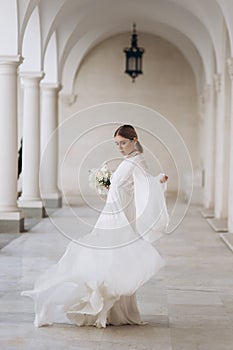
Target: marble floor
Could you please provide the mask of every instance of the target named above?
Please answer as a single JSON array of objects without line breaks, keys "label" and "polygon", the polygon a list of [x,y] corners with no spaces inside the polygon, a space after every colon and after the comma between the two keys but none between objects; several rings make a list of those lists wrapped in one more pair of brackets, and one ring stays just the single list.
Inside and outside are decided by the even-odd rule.
[{"label": "marble floor", "polygon": [[[132,326],[110,327],[103,329],[97,329],[93,327],[79,327],[61,324],[48,327],[37,328],[33,326],[34,315],[32,301],[28,298],[20,296],[20,291],[31,288],[36,277],[62,255],[69,240],[65,235],[57,231],[58,224],[66,232],[74,226],[71,211],[66,207],[56,211],[49,217],[28,227],[28,232],[18,235],[12,236],[12,240],[2,235],[4,243],[1,247],[0,257],[0,349],[5,350],[18,349],[53,350],[68,349],[83,350],[182,350],[233,350],[233,254],[220,237],[220,234],[213,231],[201,215],[199,206],[191,205],[181,224],[173,233],[162,238],[155,245],[166,261],[166,265],[158,274],[139,290],[137,294],[139,307],[142,317],[149,324],[142,326]],[[74,206],[74,212],[78,210],[82,217],[94,222],[96,217],[92,212],[81,206]]]}]

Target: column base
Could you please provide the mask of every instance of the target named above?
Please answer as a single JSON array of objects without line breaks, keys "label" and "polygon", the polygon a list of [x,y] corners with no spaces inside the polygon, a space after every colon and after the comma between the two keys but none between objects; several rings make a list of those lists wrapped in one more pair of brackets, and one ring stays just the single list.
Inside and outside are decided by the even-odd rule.
[{"label": "column base", "polygon": [[231,233],[224,233],[226,234],[221,234],[220,236],[222,239],[232,252],[233,252],[233,234]]},{"label": "column base", "polygon": [[54,195],[50,195],[43,197],[42,198],[45,208],[61,208],[62,206],[62,198],[61,194],[52,194]]},{"label": "column base", "polygon": [[209,209],[205,208],[201,210],[201,215],[205,218],[214,218],[214,209]]},{"label": "column base", "polygon": [[19,198],[18,202],[18,206],[23,212],[25,218],[42,218],[47,217],[46,211],[41,200],[27,200],[21,199]]},{"label": "column base", "polygon": [[207,221],[214,231],[219,232],[228,232],[227,221],[227,219],[220,219],[214,218],[211,218],[207,219]]},{"label": "column base", "polygon": [[22,212],[21,211],[18,211],[14,212],[0,212],[0,233],[17,233],[24,232],[24,216]]}]

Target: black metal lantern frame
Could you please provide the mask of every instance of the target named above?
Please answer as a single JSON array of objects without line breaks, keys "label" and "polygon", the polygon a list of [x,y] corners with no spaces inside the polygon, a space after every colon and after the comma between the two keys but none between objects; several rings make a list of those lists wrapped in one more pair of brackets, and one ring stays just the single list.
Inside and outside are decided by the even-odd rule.
[{"label": "black metal lantern frame", "polygon": [[145,50],[143,48],[139,48],[137,45],[137,41],[136,24],[133,24],[133,31],[131,39],[131,47],[129,48],[125,48],[124,50],[126,57],[126,68],[125,73],[130,75],[131,79],[132,77],[132,82],[134,82],[136,77],[141,74],[143,74],[142,67],[142,57]]}]

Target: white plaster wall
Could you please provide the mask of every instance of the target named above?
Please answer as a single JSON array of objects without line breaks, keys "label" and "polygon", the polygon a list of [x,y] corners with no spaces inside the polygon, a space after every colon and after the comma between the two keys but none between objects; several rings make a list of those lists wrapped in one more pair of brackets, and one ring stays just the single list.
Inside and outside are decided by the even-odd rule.
[{"label": "white plaster wall", "polygon": [[0,55],[6,56],[7,55],[18,55],[18,16],[17,1],[13,0],[6,1],[2,0],[0,2]]},{"label": "white plaster wall", "polygon": [[[166,130],[159,121],[159,115],[131,105],[120,105],[110,108],[108,104],[77,114],[80,110],[97,104],[122,101],[138,104],[154,109],[165,117],[178,131],[187,145],[194,167],[198,167],[199,163],[198,146],[198,130],[197,99],[194,75],[188,63],[178,49],[160,37],[148,34],[139,34],[139,45],[145,48],[143,63],[144,74],[137,78],[136,82],[132,83],[129,77],[124,73],[125,63],[123,48],[130,45],[130,34],[121,34],[106,40],[96,47],[87,55],[78,72],[74,89],[74,93],[78,97],[73,105],[67,105],[68,99],[61,95],[59,109],[60,123],[65,122],[60,129],[60,165],[63,161],[63,172],[61,178],[63,190],[67,193],[74,194],[79,192],[79,182],[75,176],[79,170],[80,163],[87,152],[99,142],[109,140],[104,147],[97,150],[89,157],[89,162],[83,169],[83,177],[88,169],[102,163],[105,158],[110,158],[117,155],[112,139],[112,134],[117,125],[110,125],[103,128],[99,128],[77,141],[78,135],[94,125],[111,122],[125,123],[131,123],[138,126],[139,135],[147,148],[146,155],[149,161],[151,151],[158,158],[163,170],[170,175],[169,190],[176,191],[183,176],[180,172],[186,172],[187,168],[185,164],[186,160],[182,159],[184,153],[181,144],[175,131],[167,125],[167,134],[172,138],[170,146],[174,148],[181,147],[175,151],[175,160],[155,139],[160,136],[160,130],[166,140]],[[82,191],[87,192],[89,191],[87,182],[83,181],[82,186]],[[69,151],[64,163],[64,155],[72,141],[74,144]],[[149,130],[157,137],[149,137],[145,129]],[[154,163],[152,171],[156,172],[160,167]],[[176,166],[180,161],[184,163],[179,165],[179,174],[177,174]],[[77,115],[66,123],[71,115]]]}]

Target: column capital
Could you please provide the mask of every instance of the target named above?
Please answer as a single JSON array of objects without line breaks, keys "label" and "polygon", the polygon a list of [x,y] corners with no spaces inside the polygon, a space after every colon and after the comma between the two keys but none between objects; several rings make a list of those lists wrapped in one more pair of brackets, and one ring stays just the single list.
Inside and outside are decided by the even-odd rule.
[{"label": "column capital", "polygon": [[221,92],[222,84],[222,75],[220,73],[216,73],[215,75],[214,73],[214,79],[213,77],[214,81],[215,90],[218,94],[219,93]]},{"label": "column capital", "polygon": [[20,64],[23,62],[23,57],[20,55],[0,55],[0,64],[10,64],[10,63],[19,65]]},{"label": "column capital", "polygon": [[44,76],[44,72],[40,71],[42,72],[20,72],[20,74],[19,75],[24,86],[31,86],[38,85],[43,78]]},{"label": "column capital", "polygon": [[59,92],[62,88],[63,87],[59,82],[55,83],[43,82],[43,80],[40,84],[42,90],[49,91],[54,91]]},{"label": "column capital", "polygon": [[227,60],[227,62],[228,72],[231,80],[233,80],[233,57],[229,57]]},{"label": "column capital", "polygon": [[0,73],[3,74],[15,74],[19,65],[22,64],[23,60],[22,56],[19,55],[15,56],[4,56],[0,55]]}]

